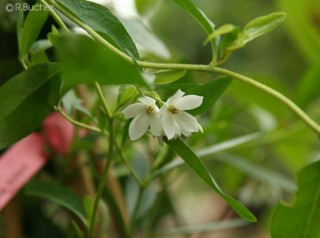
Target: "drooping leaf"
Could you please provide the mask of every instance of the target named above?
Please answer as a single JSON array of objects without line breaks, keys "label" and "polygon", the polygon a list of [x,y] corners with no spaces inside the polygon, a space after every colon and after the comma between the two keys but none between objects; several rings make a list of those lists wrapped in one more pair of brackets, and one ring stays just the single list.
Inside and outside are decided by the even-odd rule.
[{"label": "drooping leaf", "polygon": [[57,38],[55,43],[60,60],[65,89],[69,89],[76,85],[84,83],[93,83],[96,81],[103,85],[128,84],[135,84],[146,85],[140,74],[139,70],[133,65],[124,60],[113,52],[98,43],[92,39],[83,35],[69,34],[61,37]]},{"label": "drooping leaf", "polygon": [[115,45],[122,51],[127,54],[128,54],[136,59],[139,59],[139,55],[137,51],[136,47],[130,36],[119,20],[113,14],[110,10],[103,6],[99,4],[90,1],[80,0],[55,0],[60,4],[67,9],[86,24],[94,30],[101,34],[102,36]]},{"label": "drooping leaf", "polygon": [[286,13],[282,12],[276,12],[268,15],[262,16],[255,19],[249,22],[243,29],[239,34],[237,38],[232,45],[228,47],[228,50],[232,51],[241,48],[254,39],[274,29],[282,23],[286,18]]},{"label": "drooping leaf", "polygon": [[178,80],[184,76],[186,72],[185,70],[162,70],[160,71],[155,73],[156,78],[154,82],[156,84],[168,84],[174,82]]},{"label": "drooping leaf", "polygon": [[59,69],[57,64],[42,64],[33,67],[28,70],[23,72],[8,80],[5,84],[0,87],[0,149],[7,147],[26,136],[39,127],[46,116],[53,110],[53,106],[58,100],[60,85]]},{"label": "drooping leaf", "polygon": [[[214,32],[214,28],[215,26],[213,22],[197,7],[195,5],[191,0],[171,0],[174,2],[178,5],[194,18],[200,25],[205,31],[208,35],[212,34]],[[211,45],[212,52],[213,62],[216,61],[217,55],[216,43],[214,41],[210,41]]]},{"label": "drooping leaf", "polygon": [[33,7],[38,7],[39,11],[29,11],[29,12],[23,24],[23,26],[20,30],[20,34],[18,35],[19,55],[18,57],[20,61],[24,59],[23,58],[31,47],[34,42],[37,38],[39,34],[41,29],[46,21],[49,15],[49,11],[46,11],[43,6],[41,7],[40,3],[38,3]]},{"label": "drooping leaf", "polygon": [[206,15],[197,7],[194,4],[191,0],[171,0],[173,1],[182,8],[196,20],[207,33],[207,34],[211,34],[213,31],[214,27],[214,23],[212,23]]},{"label": "drooping leaf", "polygon": [[256,220],[255,216],[240,202],[230,197],[223,193],[219,186],[214,179],[200,159],[197,156],[183,141],[179,139],[173,140],[166,141],[166,142],[172,150],[173,149],[195,172],[219,195],[234,209],[237,214],[246,220],[250,222],[255,222]]},{"label": "drooping leaf", "polygon": [[68,188],[51,181],[33,181],[26,187],[26,191],[27,195],[43,197],[64,207],[73,213],[82,221],[84,225],[87,225],[84,207],[81,198],[74,192]]},{"label": "drooping leaf", "polygon": [[204,112],[210,108],[217,100],[225,90],[231,82],[232,81],[230,77],[222,77],[217,79],[213,80],[208,83],[190,89],[186,91],[186,94],[192,94],[200,96],[203,96],[203,102],[200,107],[197,108],[189,111],[188,112],[194,115],[200,114]]},{"label": "drooping leaf", "polygon": [[276,206],[273,213],[271,226],[272,238],[285,238],[289,237],[296,238],[319,238],[320,236],[319,230],[320,210],[320,161],[317,161],[303,168],[298,174],[298,189],[294,203],[289,205],[287,204],[281,203]]}]

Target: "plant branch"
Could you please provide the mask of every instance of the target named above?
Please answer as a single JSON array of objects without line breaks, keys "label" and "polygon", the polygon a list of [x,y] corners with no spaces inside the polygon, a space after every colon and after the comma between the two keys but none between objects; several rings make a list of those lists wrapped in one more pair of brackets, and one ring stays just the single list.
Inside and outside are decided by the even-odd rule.
[{"label": "plant branch", "polygon": [[53,5],[63,14],[90,34],[93,38],[106,47],[121,57],[125,60],[131,63],[136,64],[140,67],[144,68],[163,69],[181,69],[186,70],[206,72],[213,73],[217,73],[230,76],[235,79],[243,82],[263,91],[273,97],[277,99],[285,105],[305,123],[309,127],[320,136],[320,126],[313,120],[301,109],[293,102],[285,96],[279,92],[251,78],[229,70],[209,65],[182,64],[161,63],[147,62],[143,61],[135,60],[112,45],[91,28],[80,20],[69,13],[53,0],[45,0]]}]

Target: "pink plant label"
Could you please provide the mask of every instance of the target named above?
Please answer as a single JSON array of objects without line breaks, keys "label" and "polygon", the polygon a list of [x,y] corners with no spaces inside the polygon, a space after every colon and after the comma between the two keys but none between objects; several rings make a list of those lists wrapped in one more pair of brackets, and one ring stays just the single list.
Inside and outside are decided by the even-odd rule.
[{"label": "pink plant label", "polygon": [[5,206],[15,195],[30,179],[33,176],[40,170],[47,161],[47,157],[43,151],[45,142],[41,135],[37,133],[33,133],[15,144],[10,148],[0,157],[0,210],[2,210]]}]

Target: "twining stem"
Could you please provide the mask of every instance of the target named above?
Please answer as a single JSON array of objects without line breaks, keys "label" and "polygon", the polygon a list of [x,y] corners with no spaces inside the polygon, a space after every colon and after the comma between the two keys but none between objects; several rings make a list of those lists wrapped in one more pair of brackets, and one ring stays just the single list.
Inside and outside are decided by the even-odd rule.
[{"label": "twining stem", "polygon": [[320,126],[293,102],[288,98],[279,92],[251,78],[229,70],[211,65],[180,64],[162,63],[158,63],[135,60],[112,45],[106,40],[102,37],[90,27],[80,20],[71,14],[63,8],[53,0],[45,0],[54,6],[63,14],[75,23],[86,31],[97,41],[113,52],[121,57],[125,60],[142,68],[165,69],[177,69],[197,71],[213,73],[217,73],[225,75],[230,76],[235,79],[243,82],[263,91],[268,94],[277,99],[285,105],[295,114],[310,128],[318,135],[320,136]]}]

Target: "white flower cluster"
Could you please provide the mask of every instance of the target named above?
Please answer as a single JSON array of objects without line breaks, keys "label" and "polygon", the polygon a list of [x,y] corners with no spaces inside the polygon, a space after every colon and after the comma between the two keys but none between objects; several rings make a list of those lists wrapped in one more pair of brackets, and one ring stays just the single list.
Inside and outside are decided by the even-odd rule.
[{"label": "white flower cluster", "polygon": [[202,132],[202,127],[193,116],[184,111],[189,110],[199,107],[203,101],[203,96],[191,95],[184,96],[185,93],[180,90],[178,90],[173,96],[168,99],[160,109],[156,104],[156,100],[147,96],[137,99],[141,102],[132,104],[125,108],[122,112],[126,118],[134,118],[130,124],[129,129],[129,136],[131,140],[135,140],[143,136],[150,128],[150,132],[155,136],[166,136],[169,140],[178,137],[182,135],[186,136],[190,136],[192,132]]}]

